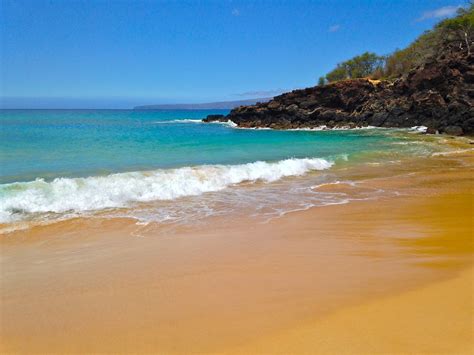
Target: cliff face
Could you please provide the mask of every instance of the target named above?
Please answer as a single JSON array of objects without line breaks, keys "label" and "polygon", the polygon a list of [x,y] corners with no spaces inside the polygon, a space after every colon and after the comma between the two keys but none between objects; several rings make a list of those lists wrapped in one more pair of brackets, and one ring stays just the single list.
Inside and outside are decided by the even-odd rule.
[{"label": "cliff face", "polygon": [[264,127],[279,129],[302,128],[325,126],[329,128],[374,126],[385,127],[399,127],[428,126],[428,132],[437,132],[459,135],[466,134],[474,135],[474,55],[469,56],[459,53],[452,53],[448,56],[443,56],[414,69],[405,76],[392,82],[357,79],[342,81],[326,85],[297,90],[278,96],[269,102],[235,108],[226,116],[210,116],[204,121],[231,120],[241,127],[253,128]]}]

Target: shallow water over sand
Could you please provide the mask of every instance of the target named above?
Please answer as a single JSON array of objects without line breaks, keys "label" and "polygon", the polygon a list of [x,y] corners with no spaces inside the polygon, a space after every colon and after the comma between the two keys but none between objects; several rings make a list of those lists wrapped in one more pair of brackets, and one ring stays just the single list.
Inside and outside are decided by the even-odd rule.
[{"label": "shallow water over sand", "polygon": [[[303,210],[311,207],[347,203],[354,200],[377,199],[385,192],[378,189],[357,189],[357,182],[344,177],[344,170],[359,166],[368,167],[400,165],[406,161],[457,150],[455,146],[439,143],[443,138],[421,135],[416,131],[379,129],[327,131],[302,131],[240,130],[228,125],[200,123],[200,118],[212,112],[204,111],[122,111],[2,110],[0,114],[2,125],[2,166],[0,192],[0,229],[5,232],[20,228],[85,216],[90,217],[133,218],[140,223],[194,223],[223,215],[242,214],[262,220],[271,219],[292,211]],[[339,182],[355,188],[351,192],[328,192],[316,187]]]},{"label": "shallow water over sand", "polygon": [[[104,218],[78,218],[10,233],[1,238],[2,328],[2,352],[98,352],[223,353],[314,352],[319,349],[335,352],[357,349],[359,353],[397,351],[401,352],[468,351],[472,343],[472,306],[472,289],[466,286],[466,276],[455,282],[458,272],[472,263],[472,189],[473,157],[468,153],[413,159],[390,165],[352,165],[338,170],[338,183],[312,185],[316,192],[356,196],[376,190],[384,191],[376,200],[355,200],[351,203],[321,207],[293,213],[261,223],[244,213],[210,217],[202,223],[136,223],[136,219]],[[364,326],[367,316],[376,327]],[[402,296],[416,291],[417,297]]]}]

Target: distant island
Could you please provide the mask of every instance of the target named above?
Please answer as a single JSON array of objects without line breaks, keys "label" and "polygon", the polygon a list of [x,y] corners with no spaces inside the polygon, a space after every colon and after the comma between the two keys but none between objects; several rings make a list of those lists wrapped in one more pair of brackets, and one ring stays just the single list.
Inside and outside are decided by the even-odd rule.
[{"label": "distant island", "polygon": [[148,105],[138,106],[134,107],[134,110],[185,110],[208,109],[233,109],[241,106],[254,105],[258,103],[262,103],[270,101],[273,98],[268,97],[266,98],[261,98],[231,101],[214,102],[208,103],[181,104],[166,104]]}]

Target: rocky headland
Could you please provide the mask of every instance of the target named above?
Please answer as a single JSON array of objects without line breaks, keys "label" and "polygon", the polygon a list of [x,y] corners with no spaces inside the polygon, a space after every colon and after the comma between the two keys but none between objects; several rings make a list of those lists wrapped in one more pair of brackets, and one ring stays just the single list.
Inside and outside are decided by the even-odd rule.
[{"label": "rocky headland", "polygon": [[402,127],[426,126],[428,133],[444,133],[452,135],[474,135],[474,55],[460,52],[453,52],[436,57],[413,69],[406,74],[394,80],[351,79],[289,92],[275,97],[270,101],[249,106],[242,106],[234,109],[227,115],[209,115],[204,122],[223,121],[231,121],[241,128],[260,128],[287,129],[324,127],[329,128],[351,128],[372,126],[381,127]]}]

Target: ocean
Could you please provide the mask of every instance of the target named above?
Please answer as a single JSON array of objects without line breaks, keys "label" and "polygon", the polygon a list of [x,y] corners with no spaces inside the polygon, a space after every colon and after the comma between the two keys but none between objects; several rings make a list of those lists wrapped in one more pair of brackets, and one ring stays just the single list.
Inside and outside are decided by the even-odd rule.
[{"label": "ocean", "polygon": [[123,110],[0,110],[0,222],[5,230],[21,226],[48,223],[75,217],[132,218],[139,223],[201,223],[210,217],[232,214],[243,214],[262,220],[278,217],[290,211],[331,204],[348,203],[352,199],[376,199],[384,192],[378,190],[349,194],[319,191],[318,187],[328,184],[357,184],[353,181],[341,181],[340,172],[354,165],[399,164],[404,158],[429,156],[444,149],[431,138],[411,130],[366,129],[322,131],[314,130],[285,131],[238,129],[231,123],[202,123],[201,119],[210,114],[227,114],[225,110],[180,110],[145,111]]}]

